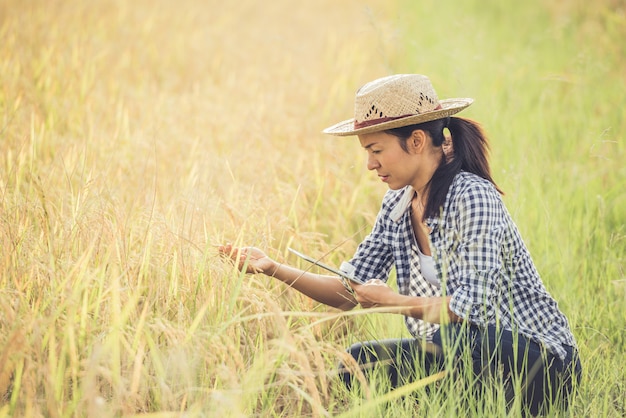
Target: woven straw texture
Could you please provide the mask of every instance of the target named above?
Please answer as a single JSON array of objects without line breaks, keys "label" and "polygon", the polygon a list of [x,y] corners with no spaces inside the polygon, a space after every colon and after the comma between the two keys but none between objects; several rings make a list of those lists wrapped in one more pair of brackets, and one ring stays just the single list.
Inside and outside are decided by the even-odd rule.
[{"label": "woven straw texture", "polygon": [[416,74],[399,74],[378,79],[366,84],[357,91],[355,102],[355,117],[332,126],[324,130],[324,133],[340,136],[356,135],[375,132],[388,129],[415,124],[446,117],[461,111],[472,103],[472,99],[466,98],[439,100],[435,90],[427,76]]}]

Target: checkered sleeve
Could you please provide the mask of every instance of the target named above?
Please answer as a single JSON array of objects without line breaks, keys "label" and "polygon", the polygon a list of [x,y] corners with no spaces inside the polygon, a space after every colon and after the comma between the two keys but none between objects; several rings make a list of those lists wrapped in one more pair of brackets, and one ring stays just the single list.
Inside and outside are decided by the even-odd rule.
[{"label": "checkered sleeve", "polygon": [[495,322],[502,296],[499,292],[501,288],[494,283],[501,279],[503,268],[500,255],[506,224],[502,202],[497,191],[490,185],[476,182],[471,184],[462,192],[458,194],[455,221],[456,246],[453,250],[457,268],[454,273],[458,284],[453,292],[450,307],[455,314],[477,325],[484,325]]},{"label": "checkered sleeve", "polygon": [[398,193],[390,191],[386,194],[372,231],[366,237],[359,245],[356,252],[351,260],[347,263],[354,276],[364,281],[375,279],[386,281],[394,264],[394,260],[392,248],[390,243],[391,239],[389,214],[392,209],[393,201],[398,198]]}]

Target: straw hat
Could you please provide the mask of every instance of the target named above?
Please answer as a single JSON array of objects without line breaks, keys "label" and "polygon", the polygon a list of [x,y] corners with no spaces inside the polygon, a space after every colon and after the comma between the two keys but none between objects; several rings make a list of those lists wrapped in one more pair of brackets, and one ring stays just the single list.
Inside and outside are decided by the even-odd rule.
[{"label": "straw hat", "polygon": [[399,74],[378,79],[366,84],[357,91],[355,101],[355,117],[338,123],[325,129],[324,133],[339,136],[345,136],[371,133],[425,122],[447,117],[461,111],[472,103],[474,99],[466,98],[460,98],[439,100],[435,91],[428,77],[416,74]]}]

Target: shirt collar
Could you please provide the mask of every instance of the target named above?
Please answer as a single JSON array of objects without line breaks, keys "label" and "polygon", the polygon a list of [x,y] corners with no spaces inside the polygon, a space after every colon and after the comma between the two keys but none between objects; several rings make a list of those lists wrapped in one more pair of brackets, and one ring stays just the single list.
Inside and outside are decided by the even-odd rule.
[{"label": "shirt collar", "polygon": [[406,186],[406,187],[402,196],[391,212],[390,217],[394,222],[398,223],[411,204],[411,201],[415,193],[414,189],[410,186]]},{"label": "shirt collar", "polygon": [[[401,218],[411,205],[411,202],[415,194],[415,192],[412,186],[406,186],[402,195],[398,202],[395,206],[390,213],[390,218],[396,223],[400,222]],[[430,217],[426,219],[427,226],[432,229],[433,228],[440,223],[440,219],[437,217]]]}]

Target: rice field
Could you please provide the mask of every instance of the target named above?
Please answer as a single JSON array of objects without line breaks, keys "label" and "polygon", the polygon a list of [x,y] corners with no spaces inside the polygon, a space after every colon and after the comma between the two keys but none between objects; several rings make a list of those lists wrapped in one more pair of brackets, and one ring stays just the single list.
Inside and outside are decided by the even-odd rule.
[{"label": "rice field", "polygon": [[[482,123],[491,140],[492,170],[546,285],[568,317],[580,347],[585,375],[568,413],[554,412],[554,416],[615,417],[626,416],[626,146],[626,6],[621,0],[533,0],[528,2],[400,0],[286,2],[169,0],[0,0],[0,417],[183,417],[521,416],[518,409],[507,411],[497,392],[478,401],[450,382],[422,381],[391,394],[371,384],[360,395],[346,390],[335,374],[347,346],[362,340],[405,336],[402,317],[359,310],[346,313],[323,307],[265,276],[244,276],[217,256],[216,246],[224,242],[261,247],[278,260],[299,264],[286,250],[289,245],[336,264],[349,258],[374,221],[386,186],[365,169],[365,156],[356,139],[325,137],[320,130],[351,115],[354,90],[369,80],[395,72],[428,74],[440,97],[474,97],[475,103],[462,114]],[[426,387],[437,388],[417,403],[410,396]]]}]

